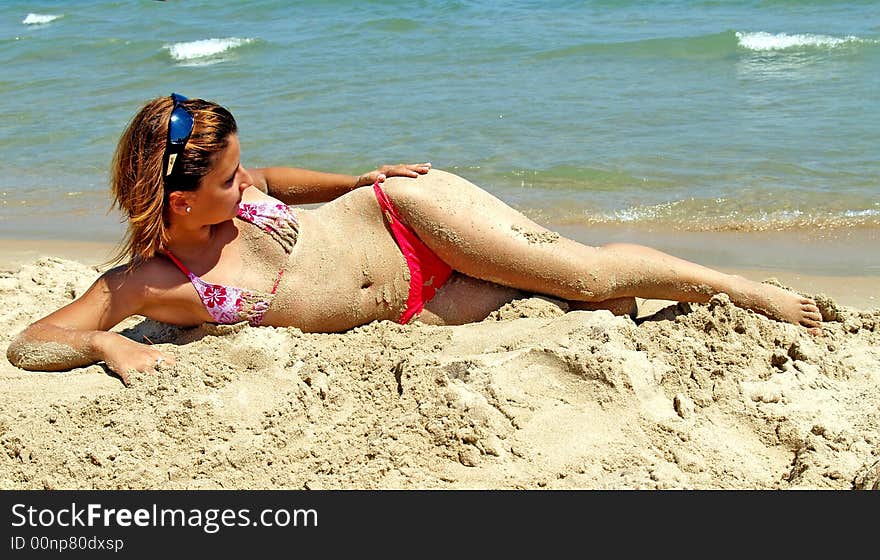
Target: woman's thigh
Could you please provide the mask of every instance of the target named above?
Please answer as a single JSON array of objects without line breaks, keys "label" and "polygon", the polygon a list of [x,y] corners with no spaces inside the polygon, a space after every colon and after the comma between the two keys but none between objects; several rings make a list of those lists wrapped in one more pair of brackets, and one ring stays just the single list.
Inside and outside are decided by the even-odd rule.
[{"label": "woman's thigh", "polygon": [[529,292],[548,295],[570,300],[599,301],[608,297],[606,286],[609,271],[603,269],[599,250],[563,237],[534,222],[489,193],[463,178],[438,170],[431,170],[428,174],[417,179],[389,178],[382,187],[400,211],[403,219],[434,252],[456,270],[470,276]]},{"label": "woman's thigh", "polygon": [[527,297],[526,292],[475,278],[456,272],[447,281],[427,304],[417,320],[424,323],[436,325],[457,325],[481,321],[494,311],[513,300]]}]

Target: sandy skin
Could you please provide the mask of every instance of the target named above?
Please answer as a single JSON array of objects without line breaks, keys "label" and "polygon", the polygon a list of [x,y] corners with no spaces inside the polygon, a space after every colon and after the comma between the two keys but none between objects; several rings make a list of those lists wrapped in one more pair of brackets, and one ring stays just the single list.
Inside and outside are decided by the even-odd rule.
[{"label": "sandy skin", "polygon": [[[623,244],[590,247],[563,237],[535,223],[485,191],[458,176],[435,169],[415,178],[392,177],[382,187],[399,211],[404,222],[457,273],[417,320],[445,326],[480,321],[503,305],[530,292],[565,300],[569,309],[610,309],[617,314],[634,314],[634,297],[704,303],[718,293],[727,293],[734,304],[818,332],[822,317],[813,300],[789,291],[716,271],[642,246]],[[206,282],[268,292],[283,269],[276,296],[262,323],[268,326],[294,326],[305,332],[339,332],[377,320],[397,320],[406,305],[410,272],[370,187],[357,188],[313,211],[300,213],[300,235],[290,255],[250,224],[233,219],[241,203],[266,197],[240,163],[238,139],[234,136],[196,192],[171,192],[168,204],[171,220],[168,249]],[[103,360],[126,381],[126,371],[150,369],[163,360],[173,363],[174,357],[107,332],[126,317],[140,315],[174,325],[191,326],[212,320],[186,276],[163,256],[156,256],[129,270],[122,266],[106,273],[80,298],[31,326],[8,348],[7,355],[14,364],[31,369],[64,369]],[[34,354],[33,346],[51,342],[71,351],[50,353],[52,358],[31,364],[23,358]]]},{"label": "sandy skin", "polygon": [[[776,319],[816,329],[822,320],[814,301],[786,290],[709,269],[646,247],[622,244],[590,248],[547,230],[461,177],[437,169],[416,179],[388,178],[382,186],[409,224],[423,240],[457,271],[417,320],[432,324],[462,324],[480,320],[506,303],[534,292],[566,300],[572,309],[610,309],[617,314],[632,314],[635,297],[706,303],[716,293],[726,292],[734,303]],[[363,186],[313,211],[299,211],[300,236],[287,264],[285,275],[265,325],[295,326],[307,332],[341,331],[375,320],[395,320],[405,308],[409,277],[406,263],[392,237],[371,188]],[[255,226],[236,220],[228,225],[235,229],[224,251],[243,263],[242,255],[265,255],[264,263],[251,258],[246,264],[204,272],[206,281],[264,287],[269,287],[283,261],[283,253],[273,254],[272,240],[252,231]],[[254,188],[242,194],[245,201],[265,197]],[[192,310],[203,311],[193,292]],[[210,318],[206,315],[193,318],[200,322]]]},{"label": "sandy skin", "polygon": [[[267,291],[282,266],[286,268],[277,295],[262,324],[272,326],[294,326],[306,332],[338,332],[376,320],[397,320],[405,308],[409,287],[409,269],[391,234],[371,187],[362,187],[314,210],[297,210],[301,233],[288,259],[274,241],[252,224],[237,219],[223,226],[230,230],[216,234],[224,240],[220,259],[188,259],[189,267],[207,282],[236,285]],[[528,295],[526,291],[456,272],[415,320],[435,325],[460,324],[481,320],[505,304]],[[161,268],[165,275],[180,275],[180,282],[170,290],[188,311],[188,316],[174,324],[193,325],[212,320],[186,279],[163,257],[153,265]],[[571,309],[608,309],[619,315],[635,313],[635,298],[627,297],[605,302],[568,302]],[[430,189],[443,172],[433,171],[429,176],[419,177],[417,187]],[[264,194],[252,187],[243,193],[243,203],[266,199]],[[174,310],[170,307],[162,312],[167,322]]]},{"label": "sandy skin", "polygon": [[[499,307],[530,292],[563,299],[574,309],[609,308],[619,314],[631,314],[634,297],[706,303],[716,293],[727,293],[735,305],[754,310],[773,318],[816,329],[822,318],[813,301],[789,291],[723,273],[639,245],[613,244],[597,248],[580,244],[547,230],[461,177],[437,169],[417,178],[388,177],[382,187],[420,238],[458,272],[427,306],[419,320],[434,324],[461,324],[481,320]],[[208,282],[241,286],[252,290],[269,291],[281,267],[286,268],[275,299],[263,322],[269,326],[294,326],[306,332],[339,332],[376,320],[397,320],[405,307],[409,286],[409,270],[391,234],[371,187],[360,187],[314,210],[299,210],[300,236],[288,258],[273,240],[245,221],[228,219],[212,227],[210,236],[200,245],[175,245],[172,251],[196,274]],[[192,326],[212,320],[186,277],[165,257],[155,257],[129,273],[117,269],[106,275],[104,289],[114,293],[126,286],[140,286],[148,295],[148,302],[140,313],[169,324]],[[222,212],[212,199],[211,212],[233,216],[240,203],[268,197],[254,186],[222,202],[230,207]]]},{"label": "sandy skin", "polygon": [[[535,223],[486,192],[460,177],[438,170],[417,179],[389,178],[382,187],[421,239],[465,278],[460,278],[448,287],[455,297],[444,297],[444,288],[439,292],[434,305],[428,304],[426,321],[459,324],[482,319],[493,309],[525,292],[549,295],[568,301],[575,308],[601,308],[604,302],[618,312],[624,312],[634,297],[706,303],[716,293],[727,293],[735,305],[754,310],[772,318],[817,330],[821,322],[821,315],[813,300],[777,287],[726,274],[641,246],[625,244],[612,244],[597,248],[584,245],[560,236]],[[382,218],[370,192],[351,193],[351,198],[360,197],[368,223],[374,226]],[[403,266],[392,247],[390,252],[381,254],[375,262]],[[373,270],[377,277],[386,276],[388,271],[378,268]],[[343,224],[352,222],[342,218]]]}]

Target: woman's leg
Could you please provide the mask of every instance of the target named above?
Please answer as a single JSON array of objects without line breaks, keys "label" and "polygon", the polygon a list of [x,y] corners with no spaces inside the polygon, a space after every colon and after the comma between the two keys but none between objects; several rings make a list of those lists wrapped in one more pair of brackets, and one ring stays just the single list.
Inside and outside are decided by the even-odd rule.
[{"label": "woman's leg", "polygon": [[638,305],[635,297],[620,297],[598,302],[576,301],[567,301],[570,310],[586,310],[590,311],[601,310],[609,310],[613,315],[620,316],[626,315],[635,320],[638,314]]},{"label": "woman's leg", "polygon": [[[513,288],[468,276],[456,271],[436,293],[435,297],[426,303],[424,310],[416,319],[420,322],[437,325],[458,325],[480,321],[506,304],[518,299],[528,298],[532,294]],[[570,310],[608,310],[617,315],[630,315],[633,319],[637,309],[635,298],[622,298],[603,302],[588,302],[562,301]]]},{"label": "woman's leg", "polygon": [[568,300],[590,302],[636,297],[705,303],[716,293],[726,292],[734,304],[759,312],[772,318],[812,328],[819,327],[822,318],[813,300],[783,289],[721,272],[642,246],[617,243],[596,248],[563,237],[535,223],[490,194],[462,178],[438,169],[416,179],[389,178],[382,186],[409,225],[429,247],[456,270],[473,277],[526,291],[546,294]]}]

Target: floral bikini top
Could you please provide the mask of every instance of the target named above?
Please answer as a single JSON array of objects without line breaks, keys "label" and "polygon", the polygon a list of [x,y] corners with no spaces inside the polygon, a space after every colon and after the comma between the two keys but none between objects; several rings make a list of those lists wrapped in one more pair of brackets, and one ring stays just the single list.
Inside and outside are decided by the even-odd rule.
[{"label": "floral bikini top", "polygon": [[[208,283],[187,269],[167,248],[164,253],[188,277],[213,320],[221,325],[247,321],[254,326],[260,325],[264,315],[270,307],[285,269],[283,265],[279,271],[271,291],[268,293],[231,286]],[[249,203],[241,203],[237,214],[238,218],[256,225],[279,243],[288,256],[297,240],[299,223],[290,207],[276,199]]]}]

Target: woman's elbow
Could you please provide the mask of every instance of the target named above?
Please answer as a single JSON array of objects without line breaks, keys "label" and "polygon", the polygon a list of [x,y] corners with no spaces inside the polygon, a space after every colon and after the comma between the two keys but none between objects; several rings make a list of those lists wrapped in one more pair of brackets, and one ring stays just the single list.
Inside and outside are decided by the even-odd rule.
[{"label": "woman's elbow", "polygon": [[71,346],[39,337],[34,335],[35,331],[40,331],[39,325],[31,325],[16,336],[7,348],[6,355],[8,361],[14,366],[24,370],[33,371],[59,371],[75,367],[84,360]]}]

